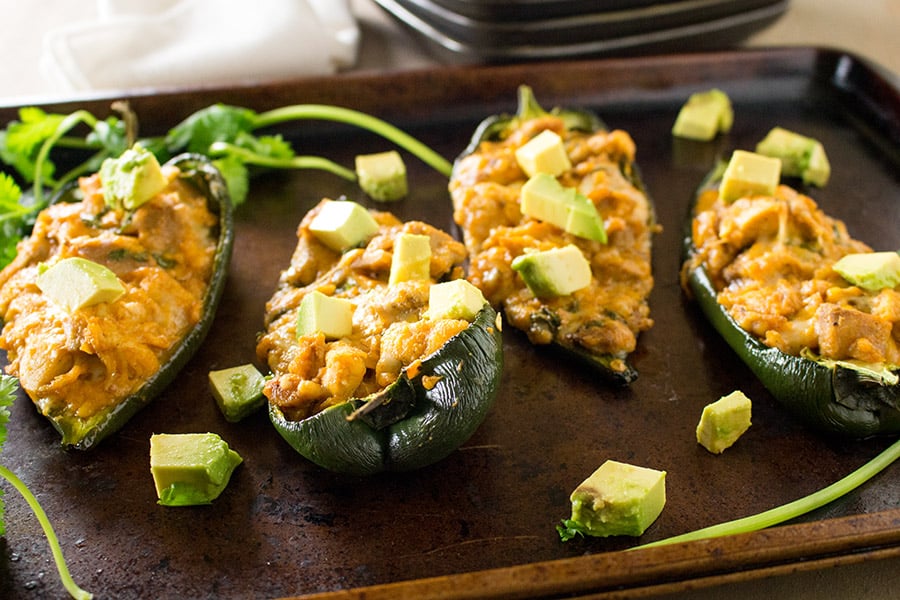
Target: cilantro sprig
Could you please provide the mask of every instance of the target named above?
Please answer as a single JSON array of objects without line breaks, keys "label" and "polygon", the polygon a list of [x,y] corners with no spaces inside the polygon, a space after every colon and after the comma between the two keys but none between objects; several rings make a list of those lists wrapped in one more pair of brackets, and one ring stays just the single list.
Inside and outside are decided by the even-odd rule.
[{"label": "cilantro sprig", "polygon": [[16,255],[16,242],[26,235],[32,226],[37,211],[32,199],[25,197],[17,183],[8,175],[0,172],[0,266],[8,264]]},{"label": "cilantro sprig", "polygon": [[[2,189],[9,184],[0,182],[0,269],[15,255],[15,244],[29,229],[37,212],[46,206],[48,197],[78,176],[98,170],[104,159],[117,156],[138,141],[162,162],[182,152],[200,153],[210,158],[223,175],[234,206],[243,203],[248,196],[251,167],[259,169],[320,169],[349,181],[357,180],[355,172],[324,157],[299,155],[283,136],[265,132],[273,126],[295,121],[311,120],[332,121],[357,127],[375,134],[406,150],[445,176],[449,176],[452,164],[423,143],[386,121],[352,109],[321,104],[295,104],[264,112],[218,103],[196,111],[161,136],[139,138],[137,117],[125,103],[113,103],[114,114],[102,120],[84,109],[66,115],[48,113],[36,107],[20,108],[19,120],[11,122],[0,133],[0,159],[32,187],[19,195]],[[60,174],[61,156],[79,163]]]},{"label": "cilantro sprig", "polygon": [[590,531],[588,528],[572,519],[565,519],[555,527],[563,543],[570,540],[577,536],[579,537],[583,537],[591,535]]},{"label": "cilantro sprig", "polygon": [[[0,480],[6,480],[22,495],[38,520],[48,541],[61,581],[69,594],[77,600],[88,600],[92,598],[92,594],[80,588],[72,578],[66,565],[60,544],[49,519],[36,498],[22,480],[6,467],[0,464]],[[18,379],[7,375],[0,375],[0,453],[7,436],[7,425],[10,416],[9,407],[13,404],[18,386]],[[0,497],[0,535],[5,534],[4,517],[4,505]]]}]

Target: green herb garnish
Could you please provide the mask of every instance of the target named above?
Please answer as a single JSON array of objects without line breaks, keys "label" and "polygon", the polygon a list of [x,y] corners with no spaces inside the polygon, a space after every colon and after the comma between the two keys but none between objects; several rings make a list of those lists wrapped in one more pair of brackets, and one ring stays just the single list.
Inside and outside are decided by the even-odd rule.
[{"label": "green herb garnish", "polygon": [[756,531],[791,520],[821,507],[851,492],[868,481],[900,458],[900,439],[878,455],[853,472],[834,483],[811,494],[791,502],[760,513],[634,547],[633,549],[665,545],[675,543],[692,541]]},{"label": "green herb garnish", "polygon": [[[292,105],[260,113],[241,107],[217,104],[196,111],[162,136],[137,139],[137,116],[123,103],[114,103],[113,108],[119,115],[102,120],[83,109],[66,115],[47,113],[36,107],[20,108],[19,120],[11,122],[0,133],[0,160],[12,167],[25,182],[34,184],[30,194],[3,193],[4,180],[0,180],[0,269],[15,256],[15,244],[29,231],[35,215],[46,206],[48,196],[79,176],[96,171],[105,158],[117,157],[136,141],[154,154],[161,163],[181,152],[199,153],[210,158],[224,177],[233,205],[238,205],[245,201],[249,188],[250,167],[261,169],[321,169],[349,181],[357,180],[355,171],[322,157],[297,155],[293,147],[282,136],[259,133],[275,125],[302,120],[322,120],[342,123],[372,132],[408,151],[445,176],[449,176],[452,166],[450,162],[410,135],[383,120],[358,111],[329,105],[305,104]],[[65,149],[69,158],[76,155],[87,156],[81,163],[60,175],[51,153],[56,149]],[[74,133],[76,127],[88,130],[83,136]]]},{"label": "green herb garnish", "polygon": [[[74,581],[69,572],[57,537],[47,516],[34,495],[27,487],[12,471],[0,464],[0,479],[5,479],[22,495],[38,520],[46,536],[62,583],[71,596],[78,600],[87,600],[92,598],[92,594],[81,589]],[[16,378],[6,375],[0,375],[0,452],[7,435],[7,425],[10,414],[8,409],[14,401],[18,383]],[[0,535],[5,533],[2,498],[0,500]]]},{"label": "green herb garnish", "polygon": [[562,542],[566,542],[577,536],[584,537],[590,535],[590,533],[588,529],[579,523],[571,519],[564,519],[556,528]]},{"label": "green herb garnish", "polygon": [[29,232],[33,223],[38,210],[31,201],[24,197],[21,189],[11,177],[4,173],[0,173],[0,267],[4,266],[14,259],[17,251],[16,246],[17,242]]}]

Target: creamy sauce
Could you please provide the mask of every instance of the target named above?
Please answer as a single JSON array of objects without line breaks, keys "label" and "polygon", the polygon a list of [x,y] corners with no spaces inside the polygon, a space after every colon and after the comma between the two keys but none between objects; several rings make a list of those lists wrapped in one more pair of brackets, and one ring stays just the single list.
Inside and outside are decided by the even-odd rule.
[{"label": "creamy sauce", "polygon": [[806,349],[827,359],[898,365],[900,359],[900,290],[867,291],[849,283],[832,269],[832,265],[847,254],[872,251],[867,245],[850,237],[844,223],[826,215],[812,199],[786,186],[779,186],[773,196],[758,196],[740,199],[730,204],[719,202],[717,190],[707,191],[700,197],[691,232],[697,252],[685,267],[705,266],[718,293],[718,301],[739,325],[769,346],[795,356]]},{"label": "creamy sauce", "polygon": [[[130,215],[105,207],[98,175],[80,180],[83,202],[54,204],[39,214],[31,236],[19,243],[16,258],[0,274],[0,315],[3,321],[0,348],[6,350],[9,361],[6,372],[19,378],[20,384],[45,414],[67,413],[85,419],[114,406],[133,393],[159,370],[183,336],[198,323],[212,274],[217,238],[218,217],[209,210],[205,196],[170,172],[171,185]],[[50,265],[66,257],[81,257],[107,266],[118,276],[126,291],[118,300],[80,308],[71,313],[45,296],[35,283],[41,264]]]},{"label": "creamy sauce", "polygon": [[[482,143],[476,152],[460,160],[450,184],[455,220],[464,231],[464,240],[471,257],[468,279],[482,290],[489,302],[503,311],[509,324],[525,332],[533,344],[557,343],[594,354],[623,357],[635,349],[639,333],[652,327],[648,298],[654,284],[651,269],[651,239],[654,229],[652,209],[646,194],[635,186],[628,176],[635,157],[635,143],[625,131],[587,133],[566,130],[557,117],[543,117],[525,122],[503,141]],[[527,178],[514,157],[516,149],[547,128],[561,135],[573,167],[558,178],[564,186],[576,188],[594,203],[607,228],[608,243],[587,240],[572,235],[555,226],[524,216],[520,209],[520,191]],[[511,266],[513,259],[527,251],[561,247],[571,243],[579,247],[591,265],[592,280],[589,286],[564,297],[536,298]],[[624,363],[617,361],[612,367],[624,369]]]},{"label": "creamy sauce", "polygon": [[[470,325],[468,321],[452,319],[437,320],[421,319],[428,307],[429,289],[434,282],[460,278],[466,253],[463,245],[436,228],[418,221],[403,223],[388,213],[373,212],[380,230],[365,246],[338,254],[320,243],[309,231],[309,224],[321,209],[321,202],[305,216],[297,230],[298,242],[288,268],[282,272],[276,292],[266,305],[266,329],[257,346],[257,357],[271,369],[273,376],[266,384],[264,394],[290,420],[304,419],[330,406],[377,392],[394,382],[403,371],[440,348],[452,337]],[[327,295],[349,299],[353,305],[353,333],[347,338],[327,341],[321,333],[297,337],[296,331],[297,312],[304,296],[316,290]],[[404,232],[429,236],[431,240],[430,280],[388,284],[395,237]]]}]

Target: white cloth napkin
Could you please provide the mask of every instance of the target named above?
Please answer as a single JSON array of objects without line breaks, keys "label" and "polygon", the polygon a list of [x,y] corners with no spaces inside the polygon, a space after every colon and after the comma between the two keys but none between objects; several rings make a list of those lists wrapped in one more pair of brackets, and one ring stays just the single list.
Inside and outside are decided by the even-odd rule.
[{"label": "white cloth napkin", "polygon": [[348,0],[98,0],[98,19],[74,24],[48,32],[44,39],[42,70],[48,81],[62,91],[111,90],[163,87],[196,86],[278,80],[302,76],[330,74],[355,64],[359,38],[359,28],[351,13]]}]

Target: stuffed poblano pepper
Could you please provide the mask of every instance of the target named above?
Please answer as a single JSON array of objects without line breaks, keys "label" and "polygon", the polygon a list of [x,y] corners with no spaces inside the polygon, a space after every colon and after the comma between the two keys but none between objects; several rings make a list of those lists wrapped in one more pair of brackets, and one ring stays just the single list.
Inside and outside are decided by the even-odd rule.
[{"label": "stuffed poblano pepper", "polygon": [[364,476],[385,471],[407,471],[427,466],[448,456],[475,432],[492,406],[500,386],[503,361],[500,320],[478,289],[463,279],[464,246],[437,228],[417,221],[403,223],[387,212],[369,211],[350,201],[325,199],[304,217],[298,229],[298,245],[266,309],[265,328],[257,347],[258,359],[272,371],[263,391],[269,402],[269,418],[283,438],[304,457],[329,470]]},{"label": "stuffed poblano pepper", "polygon": [[149,152],[136,145],[115,159],[107,159],[99,172],[65,189],[37,218],[30,236],[19,243],[15,259],[0,273],[0,313],[3,323],[0,345],[8,354],[7,372],[17,377],[23,389],[62,436],[62,445],[84,450],[92,448],[115,431],[166,387],[197,349],[207,332],[223,289],[233,241],[232,208],[224,182],[208,160],[198,155],[180,155],[161,166]]},{"label": "stuffed poblano pepper", "polygon": [[550,113],[540,108],[528,86],[520,87],[517,114],[491,116],[479,125],[468,147],[455,162],[449,186],[454,208],[454,219],[461,229],[470,258],[468,279],[481,289],[488,301],[503,313],[508,323],[524,332],[534,345],[555,345],[589,363],[614,382],[627,385],[638,376],[627,357],[635,350],[639,334],[652,326],[648,298],[654,284],[651,269],[651,239],[656,227],[653,206],[640,179],[635,161],[635,143],[626,131],[609,129],[590,111],[553,109]]},{"label": "stuffed poblano pepper", "polygon": [[851,237],[844,223],[825,214],[811,198],[779,182],[778,160],[737,151],[728,164],[717,167],[698,190],[685,236],[682,283],[712,324],[779,402],[819,431],[859,437],[900,431],[900,256],[895,252],[874,252],[868,245]]}]

